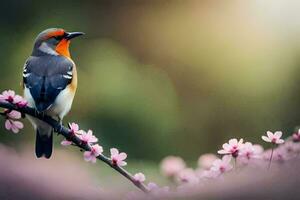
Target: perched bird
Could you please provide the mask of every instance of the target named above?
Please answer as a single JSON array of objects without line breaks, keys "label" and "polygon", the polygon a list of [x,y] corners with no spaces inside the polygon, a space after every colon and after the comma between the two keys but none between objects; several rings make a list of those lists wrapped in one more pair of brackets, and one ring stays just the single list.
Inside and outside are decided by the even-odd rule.
[{"label": "perched bird", "polygon": [[[41,32],[37,37],[35,41],[32,53],[25,63],[23,71],[23,78],[24,98],[28,101],[28,105],[34,108],[39,112],[46,114],[62,122],[63,117],[70,111],[77,86],[77,76],[76,67],[70,56],[69,49],[70,40],[85,33],[79,32],[66,32],[65,30],[57,28],[51,28]],[[27,116],[36,131],[36,142],[35,151],[38,158],[43,156],[49,159],[52,153],[53,141],[53,130],[51,126],[33,117]]]}]

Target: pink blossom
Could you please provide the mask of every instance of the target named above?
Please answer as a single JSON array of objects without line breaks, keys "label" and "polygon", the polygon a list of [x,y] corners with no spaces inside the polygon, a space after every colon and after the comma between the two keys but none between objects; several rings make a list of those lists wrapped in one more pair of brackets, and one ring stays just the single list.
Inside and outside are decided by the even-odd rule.
[{"label": "pink blossom", "polygon": [[299,132],[293,133],[292,137],[294,142],[299,142],[300,140],[300,129],[297,131]]},{"label": "pink blossom", "polygon": [[10,130],[15,133],[18,133],[20,129],[22,129],[24,126],[22,122],[13,120],[11,119],[20,119],[21,117],[21,113],[17,111],[11,110],[13,111],[11,111],[7,109],[5,109],[4,112],[6,116],[5,127],[8,130]]},{"label": "pink blossom", "polygon": [[210,166],[211,168],[213,162],[217,159],[217,156],[214,154],[207,153],[209,154],[204,154],[199,157],[198,162],[198,166],[201,168],[206,169],[210,169]]},{"label": "pink blossom", "polygon": [[22,122],[18,121],[10,120],[12,119],[7,119],[5,122],[5,128],[8,130],[10,130],[15,133],[18,133],[20,129],[22,129],[24,126]]},{"label": "pink blossom", "polygon": [[87,143],[85,144],[94,143],[98,141],[98,140],[93,134],[92,130],[88,130],[88,132],[82,131],[80,135],[79,134],[79,138],[80,138],[82,142]]},{"label": "pink blossom", "polygon": [[17,106],[21,108],[27,106],[28,103],[23,97],[19,95],[15,95],[14,100],[13,98],[13,103],[17,105]]},{"label": "pink blossom", "polygon": [[[75,134],[79,135],[83,133],[83,131],[81,130],[79,130],[79,125],[75,123],[69,123],[68,125],[70,129],[70,134],[73,135],[77,135]],[[72,144],[72,141],[68,140],[69,139],[64,139],[61,143],[62,146],[67,146]]]},{"label": "pink blossom", "polygon": [[23,107],[27,106],[28,102],[21,96],[20,95],[16,95],[14,91],[12,90],[6,90],[1,93],[3,94],[0,94],[0,101],[6,101],[10,103],[16,104],[19,108]]},{"label": "pink blossom", "polygon": [[110,150],[112,163],[115,165],[120,166],[124,166],[128,164],[124,161],[127,157],[127,154],[123,152],[119,153],[118,149],[114,148],[111,148]]},{"label": "pink blossom", "polygon": [[218,174],[222,174],[231,170],[232,170],[233,167],[230,162],[231,162],[231,157],[228,155],[224,155],[222,159],[217,159],[217,160],[213,162],[213,164],[211,168],[211,170],[218,173]]},{"label": "pink blossom", "polygon": [[219,154],[230,154],[234,157],[237,157],[240,149],[241,149],[241,148],[243,144],[243,139],[238,140],[234,138],[235,139],[230,139],[229,142],[222,145],[223,149],[218,151]]},{"label": "pink blossom", "polygon": [[284,140],[282,139],[280,139],[282,135],[282,132],[281,131],[277,131],[273,134],[272,132],[268,131],[267,132],[267,136],[262,136],[262,139],[267,142],[275,144],[280,144],[284,143]]},{"label": "pink blossom", "polygon": [[137,173],[133,176],[135,180],[135,181],[140,182],[140,183],[145,181],[145,179],[146,179],[144,174],[142,173]]},{"label": "pink blossom", "polygon": [[285,160],[290,160],[288,159],[295,158],[297,155],[298,157],[299,151],[299,144],[292,141],[288,141],[286,142],[282,145],[280,145],[276,150],[278,155],[278,151],[280,156],[281,155]]},{"label": "pink blossom", "polygon": [[0,101],[3,101],[1,102],[6,101],[12,103],[14,102],[15,94],[16,93],[12,90],[6,90],[1,93],[3,94],[0,94]]},{"label": "pink blossom", "polygon": [[96,161],[96,157],[98,157],[103,151],[103,150],[102,146],[101,146],[97,144],[96,144],[92,146],[91,145],[91,150],[89,151],[85,151],[84,154],[84,160],[88,162],[89,161],[93,163],[97,162]]},{"label": "pink blossom", "polygon": [[160,165],[161,170],[162,174],[163,174],[168,177],[172,177],[174,176],[186,167],[186,165],[182,158],[174,156],[169,156],[165,158],[164,158]]},{"label": "pink blossom", "polygon": [[72,134],[76,134],[80,133],[79,130],[79,125],[73,122],[74,123],[70,123],[68,124],[71,132]]},{"label": "pink blossom", "polygon": [[8,118],[15,119],[20,119],[21,117],[21,113],[17,111],[14,110],[10,111],[7,109],[5,109],[4,112]]},{"label": "pink blossom", "polygon": [[178,173],[177,173],[176,177],[178,182],[183,183],[190,183],[194,184],[199,182],[199,180],[194,170],[190,168],[187,168],[182,170]]},{"label": "pink blossom", "polygon": [[253,145],[252,143],[248,142],[246,142],[242,147],[239,153],[239,160],[240,160],[244,163],[248,163],[249,160],[255,158],[255,159],[260,158],[262,153],[263,153],[263,149],[261,145]]}]

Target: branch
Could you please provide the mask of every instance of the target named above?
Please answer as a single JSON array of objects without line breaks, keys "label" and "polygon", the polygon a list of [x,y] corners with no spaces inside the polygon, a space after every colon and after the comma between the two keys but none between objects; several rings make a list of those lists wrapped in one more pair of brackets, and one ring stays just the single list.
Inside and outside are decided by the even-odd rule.
[{"label": "branch", "polygon": [[[43,114],[30,107],[27,106],[20,108],[13,104],[5,102],[0,102],[0,107],[5,108],[11,110],[15,110],[21,112],[22,114],[26,114],[32,116],[41,120],[47,123],[51,126],[53,127],[54,131],[55,132],[64,136],[67,140],[72,141],[75,145],[76,146],[86,151],[91,151],[91,147],[87,144],[82,142],[76,135],[72,134],[70,129],[64,126],[49,116]],[[146,193],[150,191],[149,190],[146,185],[140,182],[135,180],[133,176],[127,171],[123,168],[113,163],[110,158],[107,157],[101,154],[97,157],[97,158],[105,163],[118,172],[130,181],[137,187],[141,190]]]}]

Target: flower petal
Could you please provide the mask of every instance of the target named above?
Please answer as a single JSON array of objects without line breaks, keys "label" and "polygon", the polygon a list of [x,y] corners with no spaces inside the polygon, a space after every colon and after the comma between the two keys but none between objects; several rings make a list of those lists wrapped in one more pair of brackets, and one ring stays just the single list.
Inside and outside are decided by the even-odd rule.
[{"label": "flower petal", "polygon": [[128,163],[124,161],[120,161],[116,164],[119,166],[126,166],[127,164]]},{"label": "flower petal", "polygon": [[119,159],[121,160],[125,160],[127,158],[127,154],[123,152],[119,154]]},{"label": "flower petal", "polygon": [[271,139],[265,136],[260,137],[263,139],[261,140],[264,140],[266,142],[271,142]]},{"label": "flower petal", "polygon": [[5,127],[8,131],[9,130],[12,128],[12,124],[10,120],[9,119],[5,121]]},{"label": "flower petal", "polygon": [[16,128],[19,129],[23,129],[24,126],[22,122],[18,121],[14,121],[13,123]]},{"label": "flower petal", "polygon": [[280,138],[281,138],[282,134],[282,132],[280,131],[276,131],[274,134],[275,137]]},{"label": "flower petal", "polygon": [[229,145],[234,145],[238,143],[237,139],[235,138],[229,140]]},{"label": "flower petal", "polygon": [[13,110],[8,113],[7,114],[8,117],[11,118],[16,119],[20,119],[21,117],[21,113],[17,111]]},{"label": "flower petal", "polygon": [[119,153],[118,149],[114,148],[112,148],[111,147],[110,152],[112,156],[116,155],[120,154]]},{"label": "flower petal", "polygon": [[275,135],[270,131],[267,131],[267,135],[270,139],[271,138]]},{"label": "flower petal", "polygon": [[278,139],[276,142],[276,144],[280,144],[284,143],[284,140],[282,139]]},{"label": "flower petal", "polygon": [[229,152],[225,150],[221,149],[223,150],[219,150],[218,153],[219,154],[229,154]]}]

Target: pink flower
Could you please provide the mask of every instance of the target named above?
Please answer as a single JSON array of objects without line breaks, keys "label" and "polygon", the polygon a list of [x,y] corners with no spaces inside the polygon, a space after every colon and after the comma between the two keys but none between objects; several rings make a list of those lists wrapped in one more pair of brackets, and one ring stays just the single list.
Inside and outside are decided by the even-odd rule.
[{"label": "pink flower", "polygon": [[73,122],[74,123],[70,123],[68,124],[71,132],[73,134],[77,134],[79,131],[79,125]]},{"label": "pink flower", "polygon": [[27,106],[28,103],[27,102],[22,96],[18,95],[17,96],[13,90],[6,90],[1,93],[3,94],[0,94],[0,101],[6,101],[10,103],[16,104],[19,107],[23,107]]},{"label": "pink flower", "polygon": [[8,118],[15,119],[20,119],[21,117],[21,113],[17,111],[14,110],[10,111],[7,109],[5,109],[4,112]]},{"label": "pink flower", "polygon": [[124,166],[128,164],[124,161],[127,157],[127,154],[123,152],[119,153],[118,149],[114,148],[111,148],[110,150],[112,163],[115,165],[120,166]]},{"label": "pink flower", "polygon": [[136,173],[134,176],[135,181],[140,182],[140,183],[145,181],[145,179],[146,179],[144,174],[142,173]]},{"label": "pink flower", "polygon": [[199,180],[194,170],[190,168],[187,168],[182,170],[176,175],[177,181],[179,181],[181,183],[190,183],[194,184],[199,182]]},{"label": "pink flower", "polygon": [[20,129],[22,129],[24,126],[22,122],[18,121],[10,120],[12,119],[7,119],[5,122],[5,128],[8,130],[10,130],[15,133],[18,133]]},{"label": "pink flower", "polygon": [[222,145],[223,149],[218,151],[219,154],[230,154],[234,157],[237,157],[238,155],[238,153],[241,148],[243,144],[243,139],[238,140],[234,138],[235,139],[230,139],[229,142]]},{"label": "pink flower", "polygon": [[168,177],[172,177],[174,176],[186,167],[186,165],[182,158],[173,156],[169,156],[165,158],[164,158],[161,163],[160,166],[162,174],[163,174]]},{"label": "pink flower", "polygon": [[20,129],[22,129],[24,126],[22,122],[13,120],[11,119],[20,119],[21,117],[21,113],[17,111],[11,110],[13,111],[7,110],[9,109],[5,109],[4,112],[6,116],[5,127],[8,130],[10,130],[15,133],[18,133]]},{"label": "pink flower", "polygon": [[3,94],[0,94],[0,101],[3,101],[1,102],[6,101],[12,103],[14,102],[15,94],[16,93],[12,90],[6,90],[1,93]]},{"label": "pink flower", "polygon": [[262,153],[263,153],[263,149],[262,146],[258,145],[252,145],[252,143],[248,142],[246,142],[242,147],[239,154],[240,161],[241,159],[243,163],[247,163],[250,159],[255,158],[260,158]]},{"label": "pink flower", "polygon": [[80,138],[82,142],[87,143],[85,144],[94,143],[98,141],[98,140],[93,134],[92,130],[88,130],[88,132],[82,131],[80,136],[79,134],[79,138]]},{"label": "pink flower", "polygon": [[294,142],[299,142],[300,140],[300,130],[299,128],[298,132],[294,133],[292,136]]},{"label": "pink flower", "polygon": [[[69,123],[68,125],[70,129],[70,133],[71,135],[75,135],[77,134],[79,135],[83,133],[83,131],[81,130],[79,130],[79,125],[75,123]],[[72,144],[72,141],[68,140],[69,139],[64,139],[61,143],[62,146],[67,146]]]},{"label": "pink flower", "polygon": [[198,162],[198,166],[201,168],[206,169],[210,169],[210,166],[211,168],[213,162],[217,159],[218,159],[216,155],[215,154],[211,154],[207,153],[209,154],[204,154],[199,157]]},{"label": "pink flower", "polygon": [[282,139],[280,139],[282,135],[282,132],[281,131],[277,131],[273,134],[272,132],[268,131],[267,132],[267,136],[262,136],[262,139],[267,142],[275,144],[280,144],[284,143],[284,140]]},{"label": "pink flower", "polygon": [[287,160],[297,157],[299,153],[299,144],[292,141],[287,141],[282,145],[281,145],[276,149],[277,153],[278,154],[282,156],[285,160]]},{"label": "pink flower", "polygon": [[103,151],[103,150],[102,146],[101,146],[97,144],[96,144],[92,146],[91,147],[91,151],[85,151],[84,154],[84,160],[88,162],[96,163],[96,157],[98,157]]},{"label": "pink flower", "polygon": [[27,106],[28,102],[21,96],[19,95],[15,95],[13,102],[15,104],[20,108],[22,108],[26,106]]},{"label": "pink flower", "polygon": [[228,155],[224,155],[222,159],[217,159],[217,160],[213,162],[213,164],[211,168],[211,170],[218,173],[218,174],[222,174],[231,170],[232,170],[233,167],[230,162],[231,162],[231,157]]}]

